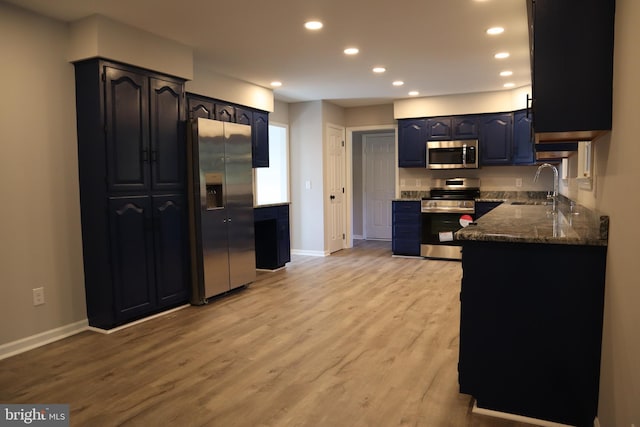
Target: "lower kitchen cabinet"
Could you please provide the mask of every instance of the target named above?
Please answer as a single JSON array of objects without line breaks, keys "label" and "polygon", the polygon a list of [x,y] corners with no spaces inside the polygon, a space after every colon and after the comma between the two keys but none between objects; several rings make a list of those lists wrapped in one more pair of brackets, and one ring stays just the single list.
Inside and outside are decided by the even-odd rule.
[{"label": "lower kitchen cabinet", "polygon": [[463,245],[459,361],[458,367],[460,391],[476,398],[478,407],[581,427],[591,427],[597,413],[604,297],[606,247],[550,244],[465,241]]},{"label": "lower kitchen cabinet", "polygon": [[128,321],[162,308],[185,302],[188,298],[187,255],[185,222],[186,206],[181,195],[162,195],[160,196],[135,196],[113,197],[109,199],[109,233],[111,266],[110,273],[112,285],[113,297],[105,300],[90,299],[88,304],[89,318],[95,313],[103,320],[98,327],[108,327]]},{"label": "lower kitchen cabinet", "polygon": [[397,200],[392,202],[392,251],[394,255],[420,256],[421,232],[421,203],[419,200],[399,201]]},{"label": "lower kitchen cabinet", "polygon": [[291,260],[290,251],[289,204],[260,207],[254,208],[255,249],[256,247],[256,268],[274,270],[285,266],[285,264]]}]

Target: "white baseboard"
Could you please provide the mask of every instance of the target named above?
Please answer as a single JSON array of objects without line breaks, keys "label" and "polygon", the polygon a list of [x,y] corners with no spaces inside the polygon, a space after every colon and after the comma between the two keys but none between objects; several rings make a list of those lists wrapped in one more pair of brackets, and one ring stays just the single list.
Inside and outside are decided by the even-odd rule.
[{"label": "white baseboard", "polygon": [[353,240],[364,240],[364,236],[362,235],[352,235]]},{"label": "white baseboard", "polygon": [[299,250],[301,249],[291,249],[291,254],[294,255],[312,256],[321,257],[329,256],[330,254],[329,252],[321,251]]},{"label": "white baseboard", "polygon": [[88,329],[88,322],[86,318],[84,320],[70,324],[34,335],[21,339],[1,345],[0,346],[0,360],[7,358],[59,340],[71,336]]},{"label": "white baseboard", "polygon": [[139,324],[156,318],[161,317],[174,312],[190,306],[190,304],[185,304],[174,308],[160,312],[120,326],[115,328],[109,329],[103,329],[90,326],[87,327],[88,330],[99,333],[108,335]]},{"label": "white baseboard", "polygon": [[488,409],[480,408],[477,406],[477,402],[474,401],[472,412],[483,415],[525,423],[532,424],[542,427],[572,427],[572,426],[534,418],[517,415]]}]

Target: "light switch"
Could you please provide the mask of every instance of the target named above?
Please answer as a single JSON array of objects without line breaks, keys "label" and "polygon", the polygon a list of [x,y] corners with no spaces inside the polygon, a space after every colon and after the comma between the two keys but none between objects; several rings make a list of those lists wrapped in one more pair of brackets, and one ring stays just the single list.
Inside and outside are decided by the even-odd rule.
[{"label": "light switch", "polygon": [[308,180],[306,181],[305,182],[305,187],[307,190],[311,189],[311,182],[312,181]]}]

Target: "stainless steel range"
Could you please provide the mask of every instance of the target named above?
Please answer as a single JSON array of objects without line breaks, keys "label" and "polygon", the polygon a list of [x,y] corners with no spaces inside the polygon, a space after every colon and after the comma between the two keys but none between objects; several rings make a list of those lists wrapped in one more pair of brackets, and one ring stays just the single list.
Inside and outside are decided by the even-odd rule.
[{"label": "stainless steel range", "polygon": [[475,178],[451,178],[449,179],[433,179],[431,185],[430,196],[423,198],[421,203],[422,225],[421,256],[431,258],[460,260],[461,256],[461,244],[454,239],[454,233],[475,220],[475,199],[480,195],[480,180]]}]

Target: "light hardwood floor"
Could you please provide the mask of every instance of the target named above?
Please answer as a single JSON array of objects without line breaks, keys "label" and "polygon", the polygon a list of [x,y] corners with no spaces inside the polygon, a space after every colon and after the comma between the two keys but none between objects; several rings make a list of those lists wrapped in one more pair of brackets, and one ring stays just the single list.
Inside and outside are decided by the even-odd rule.
[{"label": "light hardwood floor", "polygon": [[0,362],[0,403],[70,403],[72,426],[329,426],[524,427],[529,425],[471,414],[471,397],[458,393],[457,374],[461,263],[391,257],[390,242],[358,242],[357,246],[324,258],[295,256],[286,269],[276,272],[258,272],[258,279],[247,288],[200,307],[187,308],[109,335],[85,332]]}]

